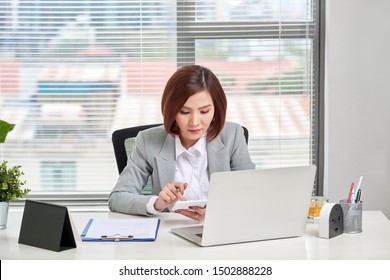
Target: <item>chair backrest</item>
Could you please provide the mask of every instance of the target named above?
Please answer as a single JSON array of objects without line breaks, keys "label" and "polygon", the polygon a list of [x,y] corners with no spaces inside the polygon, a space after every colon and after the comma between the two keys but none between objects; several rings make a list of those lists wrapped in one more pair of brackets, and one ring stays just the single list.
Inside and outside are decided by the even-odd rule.
[{"label": "chair backrest", "polygon": [[117,130],[112,133],[112,141],[118,170],[119,174],[121,173],[126,166],[128,157],[131,153],[135,142],[135,137],[137,136],[138,132],[143,130],[161,125],[162,124],[151,124],[149,125],[145,125],[127,128]]},{"label": "chair backrest", "polygon": [[248,144],[249,134],[249,132],[247,128],[243,126],[242,127],[244,131],[244,134],[246,142],[246,144]]},{"label": "chair backrest", "polygon": [[[158,126],[163,124],[152,124],[148,125],[145,125],[127,128],[117,130],[113,132],[112,136],[112,140],[116,161],[119,174],[121,173],[126,166],[128,157],[131,153],[134,145],[134,141],[139,131]],[[248,143],[249,133],[247,128],[243,126],[244,134],[247,145]]]}]

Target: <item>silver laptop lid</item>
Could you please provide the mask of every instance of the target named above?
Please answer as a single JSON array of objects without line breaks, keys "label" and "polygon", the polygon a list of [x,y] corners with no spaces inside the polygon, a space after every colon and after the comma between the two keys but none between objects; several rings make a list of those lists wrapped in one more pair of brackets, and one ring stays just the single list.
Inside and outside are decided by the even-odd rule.
[{"label": "silver laptop lid", "polygon": [[308,210],[315,177],[316,166],[306,166],[227,172],[219,172],[211,174],[206,216],[205,216],[202,242],[202,246],[206,246],[253,241],[301,236],[305,233]]}]

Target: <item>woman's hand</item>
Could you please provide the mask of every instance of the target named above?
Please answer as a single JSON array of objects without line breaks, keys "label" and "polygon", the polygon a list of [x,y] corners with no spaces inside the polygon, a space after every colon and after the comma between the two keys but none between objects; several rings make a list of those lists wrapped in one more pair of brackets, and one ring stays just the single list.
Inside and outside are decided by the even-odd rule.
[{"label": "woman's hand", "polygon": [[183,210],[183,209],[175,211],[175,212],[183,215],[194,220],[200,221],[204,220],[205,215],[206,211],[206,207],[192,206],[191,205],[190,210]]},{"label": "woman's hand", "polygon": [[183,196],[184,192],[187,187],[188,183],[172,182],[174,183],[169,183],[164,186],[160,192],[158,197],[154,204],[154,208],[158,211],[161,211],[166,208],[175,203],[176,201],[181,200],[186,200]]}]

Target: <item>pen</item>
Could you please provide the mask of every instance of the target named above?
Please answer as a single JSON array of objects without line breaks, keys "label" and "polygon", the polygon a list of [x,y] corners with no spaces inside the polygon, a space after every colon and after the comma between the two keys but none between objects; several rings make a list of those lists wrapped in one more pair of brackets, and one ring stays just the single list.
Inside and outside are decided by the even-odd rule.
[{"label": "pen", "polygon": [[347,202],[350,203],[351,202],[351,198],[353,193],[354,187],[354,182],[352,182],[350,188],[349,193],[347,198]]},{"label": "pen", "polygon": [[356,202],[354,201],[356,201],[359,189],[360,189],[363,178],[363,177],[362,175],[359,179],[358,183],[354,191],[353,197],[351,201],[352,204]]},{"label": "pen", "polygon": [[358,193],[355,203],[360,203],[361,201],[361,188],[360,190],[359,188]]}]

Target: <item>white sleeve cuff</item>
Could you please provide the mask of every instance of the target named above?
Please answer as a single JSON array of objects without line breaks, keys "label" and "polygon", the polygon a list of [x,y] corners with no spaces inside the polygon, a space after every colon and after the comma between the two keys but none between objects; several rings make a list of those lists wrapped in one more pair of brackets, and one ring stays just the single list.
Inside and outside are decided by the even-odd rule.
[{"label": "white sleeve cuff", "polygon": [[148,214],[156,215],[157,214],[161,212],[159,211],[158,211],[154,208],[154,204],[158,197],[159,196],[155,196],[151,197],[146,206],[146,210]]}]

